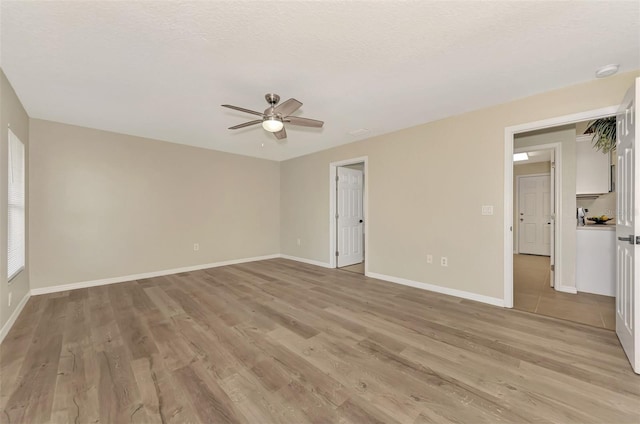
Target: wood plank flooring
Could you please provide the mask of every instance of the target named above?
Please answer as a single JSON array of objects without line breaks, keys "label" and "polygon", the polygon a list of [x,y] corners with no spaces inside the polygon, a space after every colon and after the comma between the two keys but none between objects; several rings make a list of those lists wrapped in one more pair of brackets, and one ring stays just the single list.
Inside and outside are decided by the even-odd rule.
[{"label": "wood plank flooring", "polygon": [[364,274],[365,272],[365,265],[364,261],[357,264],[342,267],[338,268],[343,271],[356,272],[354,273]]},{"label": "wood plank flooring", "polygon": [[4,423],[316,423],[640,423],[640,377],[633,374],[613,331],[481,304],[371,279],[354,273],[325,269],[282,259],[277,259],[32,297],[0,348],[0,421]]}]

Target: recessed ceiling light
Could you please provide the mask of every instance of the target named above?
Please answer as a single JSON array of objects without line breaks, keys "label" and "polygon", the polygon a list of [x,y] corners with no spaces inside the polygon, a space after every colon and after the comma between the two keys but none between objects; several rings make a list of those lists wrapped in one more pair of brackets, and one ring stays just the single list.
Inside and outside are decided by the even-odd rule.
[{"label": "recessed ceiling light", "polygon": [[597,78],[604,78],[613,75],[618,72],[619,68],[619,64],[610,64],[597,69],[597,70],[595,74]]},{"label": "recessed ceiling light", "polygon": [[515,162],[528,160],[528,154],[525,152],[521,153],[515,153],[513,156],[513,161]]}]

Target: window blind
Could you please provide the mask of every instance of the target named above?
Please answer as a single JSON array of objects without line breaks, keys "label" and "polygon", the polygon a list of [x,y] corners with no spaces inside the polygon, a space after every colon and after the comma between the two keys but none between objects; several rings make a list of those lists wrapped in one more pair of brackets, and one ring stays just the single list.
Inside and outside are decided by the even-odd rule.
[{"label": "window blind", "polygon": [[8,279],[10,280],[18,274],[25,266],[25,151],[24,145],[13,132],[9,129],[8,144]]}]

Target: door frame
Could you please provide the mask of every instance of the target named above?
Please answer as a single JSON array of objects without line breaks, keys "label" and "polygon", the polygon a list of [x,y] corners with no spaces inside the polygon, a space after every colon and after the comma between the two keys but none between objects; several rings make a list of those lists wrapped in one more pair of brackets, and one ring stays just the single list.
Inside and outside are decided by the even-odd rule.
[{"label": "door frame", "polygon": [[368,247],[369,243],[369,223],[368,194],[369,183],[368,185],[368,156],[364,156],[355,158],[332,162],[329,165],[329,219],[330,223],[329,228],[329,268],[337,268],[337,262],[335,254],[337,250],[336,221],[336,204],[337,206],[336,193],[337,186],[336,180],[337,167],[364,163],[364,179],[363,202],[364,224],[364,252],[365,276],[368,275],[369,266],[368,255],[369,251]]},{"label": "door frame", "polygon": [[[520,179],[530,177],[550,176],[550,173],[534,173],[536,174],[517,175],[516,178],[515,190],[516,192],[514,202],[518,205],[515,210],[516,214],[520,212],[519,205],[520,196],[519,187]],[[514,243],[514,253],[519,255],[519,240],[521,235],[519,229],[516,236]],[[555,221],[555,217],[557,216],[557,203],[554,203],[553,221]],[[549,195],[554,197],[554,201],[558,201],[554,190],[554,192]],[[523,150],[530,151],[534,151],[535,149],[527,148]],[[515,221],[514,227],[519,224]],[[518,153],[519,148],[514,151]],[[553,233],[556,234],[560,232],[556,231]],[[554,236],[554,246],[556,241]]]},{"label": "door frame", "polygon": [[[505,127],[504,134],[504,213],[504,226],[503,230],[504,250],[504,287],[503,300],[505,308],[513,308],[513,224],[513,168],[514,136],[520,133],[576,123],[587,120],[592,120],[617,114],[618,104],[598,109],[560,116],[532,122]],[[556,275],[558,272],[558,261],[556,261]],[[557,251],[559,246],[555,245]]]}]

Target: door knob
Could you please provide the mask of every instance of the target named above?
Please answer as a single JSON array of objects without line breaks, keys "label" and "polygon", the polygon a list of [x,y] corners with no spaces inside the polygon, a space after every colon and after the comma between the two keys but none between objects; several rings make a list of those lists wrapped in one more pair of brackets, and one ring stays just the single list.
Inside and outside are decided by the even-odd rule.
[{"label": "door knob", "polygon": [[363,223],[363,220],[361,219],[360,218],[359,223]]},{"label": "door knob", "polygon": [[520,218],[520,221],[523,221],[523,218]]}]

